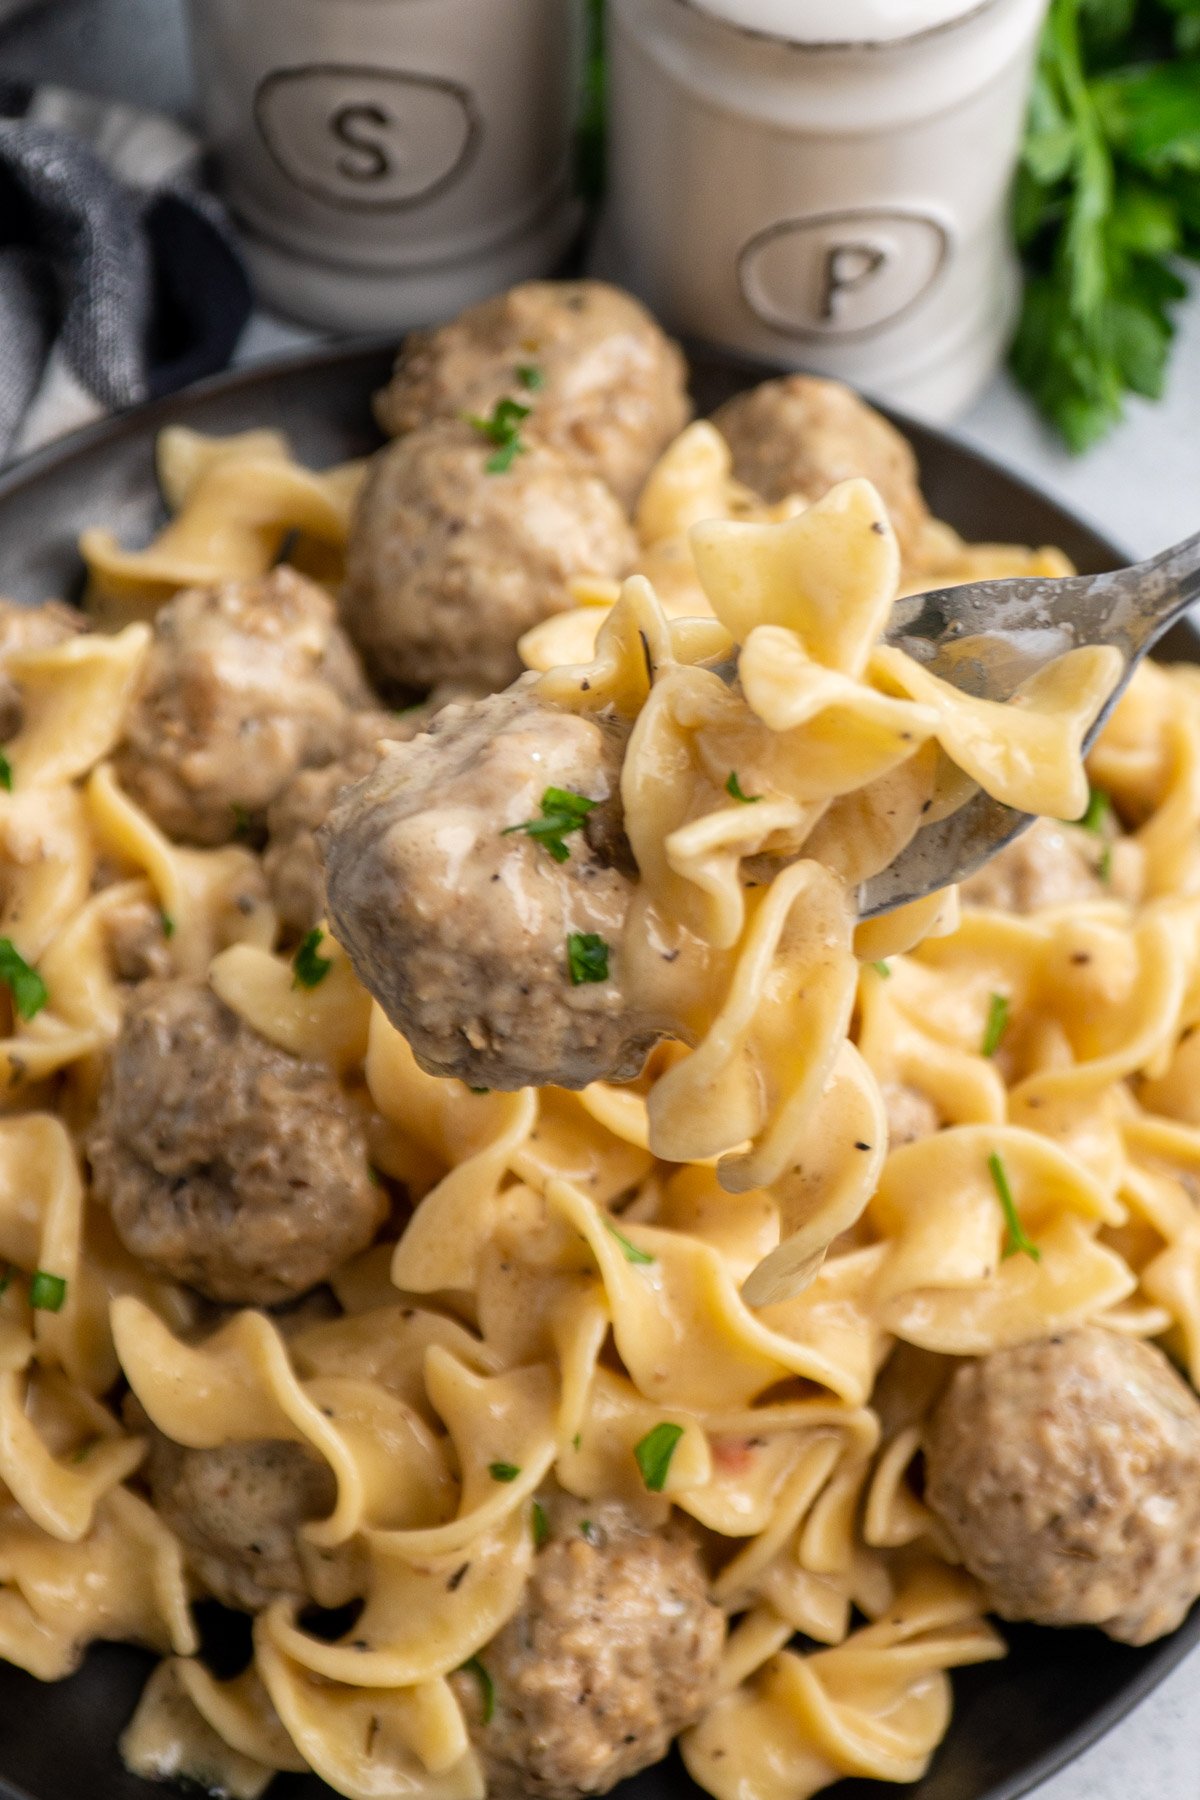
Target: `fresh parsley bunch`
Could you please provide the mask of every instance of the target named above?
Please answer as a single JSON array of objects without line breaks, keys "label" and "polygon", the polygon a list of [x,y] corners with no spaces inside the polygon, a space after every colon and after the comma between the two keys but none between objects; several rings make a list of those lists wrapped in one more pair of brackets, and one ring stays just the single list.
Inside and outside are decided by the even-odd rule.
[{"label": "fresh parsley bunch", "polygon": [[1053,0],[1041,45],[1015,200],[1016,231],[1028,272],[1023,309],[1012,355],[1014,373],[1071,447],[1079,452],[1097,441],[1121,419],[1126,391],[1155,399],[1161,395],[1173,332],[1172,308],[1189,291],[1177,268],[1180,257],[1200,260],[1200,0]]}]

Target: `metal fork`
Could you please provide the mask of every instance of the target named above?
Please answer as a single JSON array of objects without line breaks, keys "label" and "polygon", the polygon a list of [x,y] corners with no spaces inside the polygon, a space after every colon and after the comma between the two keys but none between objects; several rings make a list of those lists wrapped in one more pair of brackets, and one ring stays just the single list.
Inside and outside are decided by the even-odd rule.
[{"label": "metal fork", "polygon": [[[1200,532],[1153,558],[1120,571],[1064,579],[1022,578],[964,585],[909,597],[897,603],[884,640],[972,696],[1004,702],[1039,669],[1068,651],[1085,645],[1112,644],[1127,658],[1121,680],[1085,738],[1085,751],[1092,745],[1140,661],[1176,619],[1200,599],[1200,537]],[[882,914],[967,877],[1025,830],[1033,818],[979,792],[951,816],[922,828],[891,865],[859,888],[859,912],[862,919]]]}]

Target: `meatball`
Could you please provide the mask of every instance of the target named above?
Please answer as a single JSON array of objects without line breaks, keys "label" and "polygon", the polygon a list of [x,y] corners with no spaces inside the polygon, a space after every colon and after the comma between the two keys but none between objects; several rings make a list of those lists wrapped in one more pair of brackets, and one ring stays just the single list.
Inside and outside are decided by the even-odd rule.
[{"label": "meatball", "polygon": [[372,699],[353,650],[337,624],[333,604],[323,590],[285,566],[264,577],[181,593],[157,613],[153,639],[133,700],[116,762],[119,779],[162,829],[179,841],[216,846],[263,825],[267,808],[298,768],[330,762],[342,752],[349,706],[368,706]]},{"label": "meatball", "polygon": [[[427,735],[388,749],[372,776],[342,794],[318,839],[325,858],[329,917],[355,968],[427,1071],[495,1089],[552,1084],[579,1087],[603,1076],[627,1080],[638,1072],[659,1029],[622,993],[619,944],[633,885],[612,842],[611,814],[619,805],[619,775],[627,730],[615,721],[560,710],[537,699],[530,679],[474,705],[445,707]],[[548,789],[561,788],[597,803],[585,826],[559,839],[565,860],[519,827],[538,819]],[[597,978],[572,979],[568,938],[576,934],[598,938],[608,950]]]},{"label": "meatball", "polygon": [[269,1306],[308,1291],[371,1241],[385,1211],[385,1197],[371,1181],[364,1121],[354,1103],[324,1066],[299,1060],[267,1043],[200,982],[146,981],[134,994],[114,1048],[88,1144],[96,1194],[109,1205],[117,1232],[128,1249],[157,1272],[190,1285],[214,1301]]},{"label": "meatball", "polygon": [[336,761],[319,768],[300,770],[271,804],[267,814],[268,839],[263,861],[272,900],[284,930],[299,938],[325,916],[324,872],[316,842],[316,830],[324,823],[338,794],[370,772],[378,760],[381,741],[405,741],[417,734],[430,715],[427,708],[417,706],[404,713],[370,712],[352,716],[345,753]]},{"label": "meatball", "polygon": [[445,681],[467,682],[486,692],[504,687],[522,671],[516,641],[533,625],[573,604],[566,585],[572,576],[618,577],[630,569],[638,552],[634,535],[619,505],[605,485],[545,448],[528,447],[501,473],[488,470],[494,450],[477,430],[463,423],[437,423],[401,439],[375,457],[360,497],[349,547],[341,612],[347,629],[381,682],[423,691]]},{"label": "meatball", "polygon": [[926,1499],[945,1525],[970,1571],[986,1586],[992,1606],[1004,1617],[1060,1626],[1095,1624],[1118,1640],[1140,1645],[1175,1629],[1200,1591],[1200,1402],[1157,1347],[1091,1326],[1063,1336],[1005,1349],[959,1367],[932,1416],[926,1441]]},{"label": "meatball", "polygon": [[89,629],[88,621],[77,609],[52,601],[37,606],[23,607],[12,601],[0,600],[0,742],[5,742],[18,734],[23,722],[23,709],[18,685],[2,670],[9,656],[20,651],[48,649]]},{"label": "meatball", "polygon": [[376,412],[385,431],[401,436],[432,419],[453,419],[465,412],[486,417],[501,398],[516,398],[531,409],[522,435],[562,454],[578,468],[603,480],[628,506],[633,503],[656,459],[690,419],[685,359],[641,304],[624,292],[595,281],[529,282],[473,307],[447,325],[408,337],[389,386],[376,399]]},{"label": "meatball", "polygon": [[297,1530],[303,1523],[329,1515],[336,1501],[336,1481],[330,1468],[306,1447],[291,1441],[267,1439],[228,1443],[214,1449],[185,1449],[151,1428],[151,1449],[143,1470],[157,1512],[182,1545],[189,1572],[205,1593],[233,1608],[253,1613],[281,1597],[305,1596],[307,1587],[297,1548]]},{"label": "meatball", "polygon": [[173,963],[162,911],[146,900],[131,898],[108,910],[105,921],[109,948],[114,972],[119,981],[135,984],[153,978],[166,978],[173,973]]},{"label": "meatball", "polygon": [[964,904],[1024,915],[1046,908],[1081,903],[1109,896],[1110,891],[1099,873],[1105,850],[1104,840],[1096,834],[1049,819],[1039,819],[960,886],[960,896]]},{"label": "meatball", "polygon": [[906,563],[915,559],[929,514],[919,488],[918,469],[911,446],[899,432],[856,394],[837,382],[799,374],[769,381],[728,401],[712,418],[732,451],[735,477],[772,504],[796,494],[815,502],[839,482],[856,476],[867,477],[877,488],[890,516]]},{"label": "meatball", "polygon": [[601,1793],[663,1758],[673,1738],[696,1719],[711,1698],[725,1634],[724,1615],[708,1598],[705,1572],[696,1548],[688,1538],[643,1533],[608,1507],[603,1521],[550,1540],[537,1556],[522,1607],[480,1656],[494,1686],[494,1716],[484,1726],[476,1683],[456,1678],[484,1764],[491,1800],[521,1800],[522,1795],[560,1800]]}]

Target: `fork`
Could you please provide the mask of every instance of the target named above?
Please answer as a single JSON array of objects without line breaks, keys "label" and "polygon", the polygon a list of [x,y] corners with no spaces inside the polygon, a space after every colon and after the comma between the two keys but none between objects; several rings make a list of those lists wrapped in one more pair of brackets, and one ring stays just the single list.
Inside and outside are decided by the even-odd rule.
[{"label": "fork", "polygon": [[[1084,751],[1090,749],[1141,660],[1165,632],[1200,596],[1200,537],[1199,533],[1152,558],[1119,571],[1060,579],[1029,577],[962,585],[904,598],[895,606],[883,641],[905,652],[935,674],[975,697],[1004,702],[1040,668],[1074,648],[1102,644],[1116,646],[1126,659],[1122,677],[1084,739]],[[979,791],[955,813],[921,829],[887,869],[860,885],[859,917],[872,918],[966,878],[1029,827],[1033,818]]]}]

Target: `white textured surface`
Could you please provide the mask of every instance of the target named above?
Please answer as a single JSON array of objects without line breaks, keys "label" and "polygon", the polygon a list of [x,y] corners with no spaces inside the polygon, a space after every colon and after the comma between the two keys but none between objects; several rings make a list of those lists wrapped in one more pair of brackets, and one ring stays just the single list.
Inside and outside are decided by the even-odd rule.
[{"label": "white textured surface", "polygon": [[[1108,442],[1081,460],[1057,448],[1005,376],[999,376],[959,425],[963,435],[1093,521],[1137,555],[1147,555],[1200,528],[1200,295],[1183,311],[1167,400],[1158,406],[1131,403],[1129,420]],[[188,97],[180,0],[58,0],[0,37],[0,75],[48,78],[159,105],[184,108]],[[1129,1717],[1080,1760],[1039,1789],[1035,1800],[1200,1800],[1200,1655],[1198,1650]],[[264,318],[253,323],[242,349],[244,360],[284,352],[312,341],[311,335]]]}]

